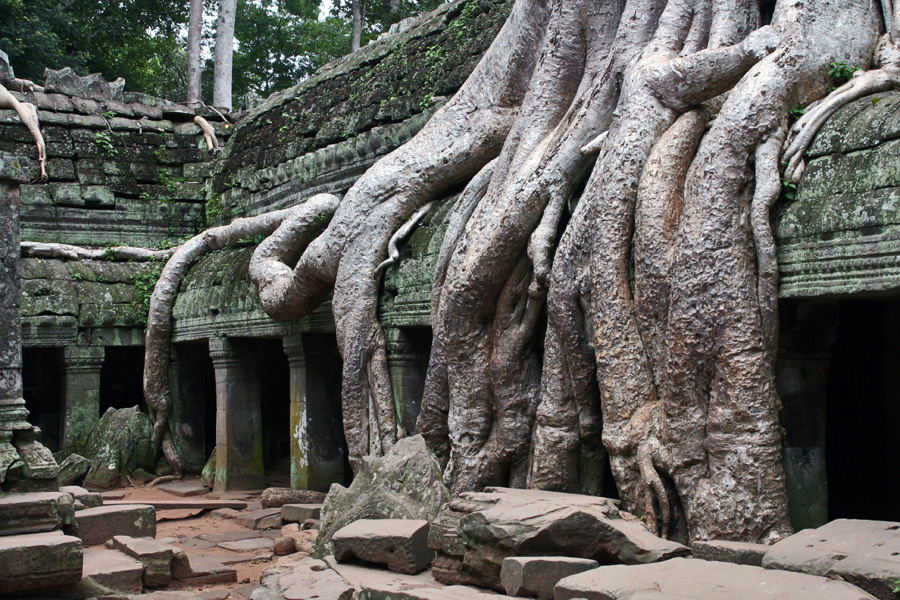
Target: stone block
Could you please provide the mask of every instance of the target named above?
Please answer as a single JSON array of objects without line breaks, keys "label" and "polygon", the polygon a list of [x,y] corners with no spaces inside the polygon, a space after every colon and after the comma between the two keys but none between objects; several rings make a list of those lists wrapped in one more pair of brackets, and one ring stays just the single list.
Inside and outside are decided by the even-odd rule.
[{"label": "stone block", "polygon": [[182,497],[187,497],[207,494],[210,490],[198,479],[193,480],[189,479],[185,480],[174,481],[158,485],[157,489],[161,490],[174,495]]},{"label": "stone block", "polygon": [[109,187],[101,185],[85,185],[82,189],[82,198],[86,206],[93,207],[98,207],[111,208],[115,206],[115,198],[113,192]]},{"label": "stone block", "polygon": [[848,581],[879,598],[894,599],[893,589],[896,581],[900,580],[900,522],[838,519],[816,529],[804,530],[773,545],[764,556],[762,566],[766,568],[800,572]]},{"label": "stone block", "polygon": [[302,523],[308,520],[319,520],[321,515],[321,510],[322,504],[286,504],[281,507],[281,517],[283,522]]},{"label": "stone block", "polygon": [[219,547],[236,552],[273,551],[274,544],[273,540],[265,537],[258,537],[232,541],[224,541],[217,544]]},{"label": "stone block", "polygon": [[111,541],[113,549],[118,550],[138,560],[143,566],[143,586],[153,588],[168,586],[171,579],[171,565],[174,555],[172,547],[166,545],[149,538],[136,538],[128,536],[114,536]]},{"label": "stone block", "polygon": [[156,528],[155,509],[150,505],[127,505],[101,506],[80,511],[75,516],[79,530],[79,536],[86,546],[101,544],[117,535],[126,535],[134,537],[155,537]]},{"label": "stone block", "polygon": [[71,495],[73,499],[80,502],[86,508],[94,508],[103,505],[103,496],[99,493],[95,492],[91,492],[84,488],[79,486],[60,486],[60,491]]},{"label": "stone block", "polygon": [[22,592],[29,592],[70,586],[82,578],[82,544],[79,538],[64,535],[58,531],[17,535],[7,535],[0,537],[0,595]]},{"label": "stone block", "polygon": [[76,585],[76,589],[80,594],[93,596],[108,595],[112,593],[122,593],[126,594],[141,593],[142,587],[143,565],[138,561],[120,552],[103,548],[89,548],[84,550],[84,560],[82,580]]},{"label": "stone block", "polygon": [[90,461],[80,455],[73,453],[63,460],[59,467],[59,484],[62,486],[67,486],[81,481],[90,468]]},{"label": "stone block", "polygon": [[394,572],[413,575],[426,568],[434,558],[434,551],[428,547],[428,522],[424,520],[380,519],[362,519],[354,522],[336,532],[332,539],[335,557],[339,562],[351,558],[357,558],[369,562],[386,565],[388,569]]},{"label": "stone block", "polygon": [[691,547],[694,558],[705,560],[757,566],[761,566],[764,554],[772,547],[768,545],[720,540],[694,542]]},{"label": "stone block", "polygon": [[41,492],[24,494],[12,494],[0,497],[0,536],[47,531],[69,527],[74,521],[74,501],[71,495],[63,492]]},{"label": "stone block", "polygon": [[235,519],[236,523],[242,526],[257,530],[281,527],[282,524],[280,508],[264,508],[251,511],[240,516]]},{"label": "stone block", "polygon": [[535,597],[545,600],[552,600],[556,583],[565,577],[593,569],[599,566],[596,560],[565,557],[509,557],[503,560],[500,577],[502,584],[508,595]]},{"label": "stone block", "polygon": [[285,488],[268,488],[261,494],[261,502],[263,507],[268,508],[281,507],[287,504],[319,504],[325,501],[326,493],[309,490],[296,490]]},{"label": "stone block", "polygon": [[804,574],[765,570],[759,567],[681,558],[675,558],[657,563],[631,566],[619,565],[601,567],[565,578],[555,586],[555,600],[569,600],[579,598],[586,600],[623,600],[627,599],[654,600],[761,600],[805,599],[826,600],[873,600],[868,594],[848,583]]},{"label": "stone block", "polygon": [[229,583],[237,581],[236,571],[233,566],[223,564],[217,557],[198,555],[188,557],[182,553],[176,553],[172,566],[172,578],[190,585]]},{"label": "stone block", "polygon": [[354,587],[333,571],[322,561],[309,558],[305,558],[285,569],[276,568],[269,571],[261,580],[264,587],[274,584],[282,590],[285,600],[350,600],[354,594]]}]

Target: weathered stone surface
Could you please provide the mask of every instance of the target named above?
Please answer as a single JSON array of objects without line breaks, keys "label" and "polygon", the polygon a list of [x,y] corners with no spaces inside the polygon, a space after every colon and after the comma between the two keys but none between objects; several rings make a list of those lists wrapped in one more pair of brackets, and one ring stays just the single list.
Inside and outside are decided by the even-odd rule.
[{"label": "weathered stone surface", "polygon": [[719,540],[693,542],[691,547],[693,557],[705,560],[757,566],[761,566],[764,554],[772,547],[767,545]]},{"label": "weathered stone surface", "polygon": [[237,581],[237,576],[234,567],[224,564],[218,559],[222,557],[201,556],[193,556],[187,557],[182,553],[177,553],[172,564],[172,578],[190,585],[212,584],[219,583],[228,583]]},{"label": "weathered stone surface", "polygon": [[269,488],[264,490],[261,497],[262,506],[266,508],[282,507],[289,504],[299,504],[303,505],[312,504],[320,504],[325,501],[326,494],[320,492],[309,490],[295,490],[284,488]]},{"label": "weathered stone surface", "polygon": [[313,551],[314,556],[320,557],[334,553],[331,538],[338,530],[355,521],[368,518],[413,519],[423,519],[430,522],[437,516],[442,505],[450,500],[450,494],[443,482],[442,471],[438,462],[420,435],[400,439],[386,456],[378,458],[365,457],[361,469],[348,489],[334,483],[323,505],[320,529]]},{"label": "weathered stone surface", "polygon": [[253,594],[255,599],[263,600],[350,600],[354,593],[354,588],[336,573],[328,568],[325,562],[311,558],[303,558],[295,562],[291,560],[283,565],[268,569],[261,579],[262,588]]},{"label": "weathered stone surface", "polygon": [[235,519],[236,523],[242,526],[257,530],[274,528],[282,525],[280,508],[262,508],[264,509],[254,510],[247,513],[243,514]]},{"label": "weathered stone surface", "polygon": [[[203,498],[198,498],[187,500],[147,500],[142,502],[161,510],[205,509],[211,510],[222,509],[243,509],[248,508],[248,503],[243,501],[231,500],[211,500]],[[118,499],[110,499],[113,497],[104,493],[105,504],[110,506],[131,504],[131,502]],[[117,498],[123,497],[123,495],[118,495]]]},{"label": "weathered stone surface", "polygon": [[552,600],[554,596],[554,588],[557,582],[566,577],[599,567],[596,560],[565,557],[510,557],[503,560],[501,568],[501,582],[507,594],[513,596],[522,596],[535,597],[545,600]]},{"label": "weathered stone surface", "polygon": [[112,547],[138,560],[143,566],[143,585],[150,588],[163,587],[169,585],[171,577],[171,565],[174,554],[171,547],[149,538],[136,538],[129,536],[113,536],[112,541]]},{"label": "weathered stone surface", "polygon": [[474,583],[500,590],[500,570],[503,559],[512,556],[568,556],[592,559],[601,564],[628,564],[647,563],[690,554],[688,547],[655,536],[639,521],[628,513],[620,512],[611,500],[599,497],[532,490],[520,490],[504,488],[488,488],[484,493],[465,493],[446,506],[441,517],[436,521],[429,545],[439,551],[433,571],[436,578],[445,583]]},{"label": "weathered stone surface", "polygon": [[156,454],[151,441],[152,427],[149,417],[136,407],[120,409],[109,408],[96,426],[92,428],[86,440],[78,449],[79,453],[92,462],[84,481],[84,487],[91,489],[107,489],[126,481],[125,476],[137,467],[154,468],[156,460]]},{"label": "weathered stone surface", "polygon": [[196,517],[206,511],[202,508],[186,508],[183,509],[156,510],[156,516],[157,522],[173,520],[181,520]]},{"label": "weathered stone surface", "polygon": [[75,484],[81,481],[90,468],[90,461],[78,454],[72,453],[63,460],[59,467],[58,481],[60,486],[67,486]]},{"label": "weathered stone surface", "polygon": [[60,486],[60,492],[66,493],[72,496],[74,500],[78,501],[86,508],[92,508],[100,506],[103,504],[103,498],[101,494],[95,492],[91,492],[84,488],[79,486]]},{"label": "weathered stone surface", "polygon": [[186,497],[203,495],[208,493],[211,490],[200,481],[195,479],[184,479],[186,480],[175,481],[164,483],[156,486],[158,489],[177,496]]},{"label": "weathered stone surface", "polygon": [[125,81],[121,77],[112,82],[107,82],[100,74],[96,73],[85,76],[80,76],[72,69],[67,67],[59,70],[46,69],[44,75],[45,79],[44,86],[47,91],[102,101],[110,100],[121,101]]},{"label": "weathered stone surface", "polygon": [[294,545],[296,552],[310,553],[318,533],[316,530],[304,529],[299,525],[295,523],[291,523],[281,528],[281,536],[289,538],[293,540]]},{"label": "weathered stone surface", "polygon": [[281,515],[282,521],[291,523],[302,523],[310,519],[316,520],[320,519],[322,504],[286,504],[281,507]]},{"label": "weathered stone surface", "polygon": [[238,552],[249,552],[263,550],[271,550],[275,547],[272,539],[261,537],[232,541],[225,541],[217,544],[219,547]]},{"label": "weathered stone surface", "polygon": [[894,522],[838,519],[817,529],[804,530],[773,545],[764,556],[762,566],[766,568],[801,572],[828,577],[839,577],[854,584],[878,598],[892,600],[896,598],[892,591],[900,577],[900,523]]},{"label": "weathered stone surface", "polygon": [[779,571],[771,571],[757,567],[679,558],[652,564],[632,566],[617,565],[603,567],[568,577],[560,581],[555,588],[555,600],[566,600],[581,598],[588,600],[689,600],[761,600],[768,599],[871,600],[872,596],[847,583],[809,575]]},{"label": "weathered stone surface", "polygon": [[274,540],[274,544],[273,551],[276,556],[281,556],[291,554],[296,552],[296,545],[293,538],[281,536]]},{"label": "weathered stone surface", "polygon": [[0,536],[0,595],[21,592],[43,590],[68,586],[78,581],[82,573],[82,544],[79,538],[64,535],[58,531],[50,532]]},{"label": "weathered stone surface", "polygon": [[156,528],[155,511],[152,506],[132,504],[110,506],[106,505],[79,511],[74,515],[78,526],[78,535],[83,541],[86,546],[101,544],[117,535],[125,535],[133,537],[155,537]]},{"label": "weathered stone surface", "polygon": [[67,528],[74,523],[74,501],[71,495],[63,492],[38,492],[25,494],[12,494],[0,497],[0,536],[34,532],[49,531],[54,529]]},{"label": "weathered stone surface", "polygon": [[84,556],[83,579],[75,586],[79,593],[85,597],[107,595],[116,593],[125,594],[139,593],[142,589],[143,565],[138,561],[120,552],[103,548],[89,548],[84,550]]},{"label": "weathered stone surface", "polygon": [[428,522],[424,520],[377,519],[363,519],[354,522],[336,532],[332,538],[335,558],[339,561],[356,558],[369,562],[385,565],[391,571],[412,575],[420,572],[430,564],[434,556],[434,551],[428,547]]}]

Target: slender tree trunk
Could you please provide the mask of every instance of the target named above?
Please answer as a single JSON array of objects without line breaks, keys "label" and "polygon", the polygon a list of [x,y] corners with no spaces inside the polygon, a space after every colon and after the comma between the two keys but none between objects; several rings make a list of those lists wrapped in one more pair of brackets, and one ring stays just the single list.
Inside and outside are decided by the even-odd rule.
[{"label": "slender tree trunk", "polygon": [[351,49],[352,52],[356,52],[361,46],[361,39],[364,15],[365,7],[365,0],[352,0],[352,26]]},{"label": "slender tree trunk", "polygon": [[237,0],[220,0],[216,32],[213,105],[220,108],[232,109],[232,65],[235,21]]},{"label": "slender tree trunk", "polygon": [[188,104],[199,104],[201,100],[201,45],[203,6],[203,0],[191,0],[190,4],[187,46],[187,68],[188,90],[187,100]]}]

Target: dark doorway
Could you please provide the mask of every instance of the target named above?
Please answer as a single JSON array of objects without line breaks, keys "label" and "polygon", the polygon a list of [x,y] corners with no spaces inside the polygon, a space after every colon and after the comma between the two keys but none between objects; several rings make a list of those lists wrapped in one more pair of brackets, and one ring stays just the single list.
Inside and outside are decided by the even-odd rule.
[{"label": "dark doorway", "polygon": [[28,421],[42,430],[42,441],[47,448],[54,452],[59,450],[63,414],[62,403],[62,350],[58,348],[27,348],[23,349],[23,395],[29,414]]},{"label": "dark doorway", "polygon": [[118,409],[138,406],[142,412],[148,412],[143,393],[143,378],[144,348],[140,346],[106,346],[105,351],[105,356],[100,375],[100,415],[104,414],[108,408]]},{"label": "dark doorway", "polygon": [[838,333],[828,374],[827,397],[826,457],[828,484],[829,518],[851,518],[885,520],[900,520],[900,386],[900,300],[849,300],[839,302],[839,320]]},{"label": "dark doorway", "polygon": [[287,357],[284,351],[281,339],[256,340],[258,346],[256,350],[261,370],[260,377],[260,397],[263,440],[263,459],[268,481],[272,484],[287,482],[289,488],[290,473],[290,375]]}]

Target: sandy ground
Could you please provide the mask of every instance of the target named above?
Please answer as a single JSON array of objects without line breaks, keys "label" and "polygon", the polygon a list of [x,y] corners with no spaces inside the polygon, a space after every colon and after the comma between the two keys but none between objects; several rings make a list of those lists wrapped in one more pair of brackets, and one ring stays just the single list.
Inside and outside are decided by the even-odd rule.
[{"label": "sandy ground", "polygon": [[[192,517],[189,510],[158,510],[156,540],[181,548],[190,556],[202,555],[217,559],[232,561],[237,574],[237,583],[194,586],[185,586],[173,581],[170,590],[190,590],[203,600],[216,600],[223,599],[242,600],[249,597],[252,590],[258,583],[263,572],[275,563],[271,549],[241,552],[222,548],[209,541],[201,539],[202,535],[236,532],[245,533],[253,531],[236,523],[234,518],[224,518],[207,509]],[[238,492],[181,497],[156,488],[119,488],[103,494],[107,500],[119,499],[137,503],[153,500],[231,500],[246,501],[248,505],[241,513],[261,508],[260,499],[261,492]],[[279,535],[279,529],[256,531],[258,535],[253,537],[273,539]],[[271,486],[287,487],[286,482],[272,481]],[[300,554],[292,554],[291,558],[298,558]]]}]

